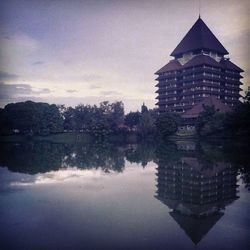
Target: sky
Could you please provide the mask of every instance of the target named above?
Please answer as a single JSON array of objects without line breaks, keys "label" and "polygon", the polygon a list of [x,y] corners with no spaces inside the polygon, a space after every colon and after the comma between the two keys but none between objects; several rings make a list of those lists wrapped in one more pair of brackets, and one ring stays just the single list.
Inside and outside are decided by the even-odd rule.
[{"label": "sky", "polygon": [[[171,59],[170,54],[195,22],[199,14],[199,0],[86,0],[0,0],[0,107],[4,107],[8,103],[30,100],[74,106],[78,104],[97,104],[105,100],[112,101],[123,101],[126,112],[139,109],[144,101],[149,108],[154,108],[156,101],[155,72],[163,66]],[[250,83],[250,0],[200,0],[200,13],[203,20],[229,52],[230,60],[239,66],[244,70],[243,91]]]}]

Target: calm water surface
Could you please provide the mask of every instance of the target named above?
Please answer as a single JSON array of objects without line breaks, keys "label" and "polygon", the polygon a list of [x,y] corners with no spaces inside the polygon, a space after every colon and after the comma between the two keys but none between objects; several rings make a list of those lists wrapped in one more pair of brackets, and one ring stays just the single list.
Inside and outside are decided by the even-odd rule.
[{"label": "calm water surface", "polygon": [[176,142],[129,145],[116,145],[105,143],[95,143],[90,145],[39,143],[10,143],[0,144],[0,237],[1,249],[192,249],[250,249],[250,199],[249,184],[250,176],[249,151],[241,148],[220,144],[213,145],[184,141]]}]

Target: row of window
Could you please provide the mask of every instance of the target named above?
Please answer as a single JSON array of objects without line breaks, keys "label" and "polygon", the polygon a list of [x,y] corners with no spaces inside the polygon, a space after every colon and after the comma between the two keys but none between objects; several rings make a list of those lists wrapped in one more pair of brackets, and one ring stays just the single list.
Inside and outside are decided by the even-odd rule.
[{"label": "row of window", "polygon": [[[191,102],[183,102],[179,104],[173,103],[175,104],[166,104],[165,107],[167,108],[171,107],[169,108],[174,107],[178,107],[182,106],[183,107],[192,105],[193,106],[198,103],[193,101]],[[234,103],[230,103],[229,101],[229,103],[225,102],[224,104],[228,106],[232,106],[236,105]],[[178,110],[181,112],[185,112],[185,110]]]},{"label": "row of window", "polygon": [[[204,83],[209,83],[214,85],[218,85],[219,87],[220,83],[219,81],[216,81],[204,79],[202,81]],[[192,81],[184,83],[183,82],[183,86],[189,85],[192,84],[192,85],[197,84],[201,84],[201,81],[200,80],[196,81]]]},{"label": "row of window", "polygon": [[[215,81],[206,79],[202,79],[202,81],[200,80],[194,81],[196,80],[192,81],[186,82],[179,86],[179,87],[184,86],[192,85],[197,84],[201,84],[201,82],[206,83],[212,84],[215,85],[219,86],[222,84],[218,81]],[[166,85],[166,89],[168,88],[177,87],[177,84],[175,83],[168,83],[170,84]],[[225,83],[225,86],[228,87],[238,87],[238,84],[233,84]]]},{"label": "row of window", "polygon": [[166,92],[166,95],[175,94],[177,94],[177,91],[169,91],[171,92]]},{"label": "row of window", "polygon": [[[190,79],[203,76],[206,76],[214,78],[221,78],[221,75],[206,72],[195,74],[185,76],[184,75],[182,79],[178,79],[177,77],[169,78],[162,80],[165,82],[170,82],[180,80]],[[226,76],[225,77],[226,80],[237,81],[240,79],[238,78]],[[208,81],[212,81],[217,82],[213,80],[203,79],[204,80]]]},{"label": "row of window", "polygon": [[176,97],[170,97],[165,99],[167,100],[166,101],[178,100],[177,99]]},{"label": "row of window", "polygon": [[[182,96],[181,100],[182,99],[183,100],[193,98],[191,99],[202,97],[207,97],[211,96],[211,94],[205,93],[201,93],[197,94],[194,94],[190,96]],[[234,97],[230,96],[225,96],[225,98],[224,96],[225,100],[238,100],[238,97],[232,96]],[[177,97],[167,97],[165,98],[161,98],[164,99],[166,101],[173,101],[177,100]],[[220,99],[220,95],[214,95],[214,94],[213,92],[213,96],[218,97],[216,98]]]},{"label": "row of window", "polygon": [[225,96],[225,100],[238,100],[238,98],[237,97]]},{"label": "row of window", "polygon": [[239,78],[230,77],[226,76],[225,79],[230,80],[237,81],[238,79]]},{"label": "row of window", "polygon": [[211,87],[202,86],[198,86],[194,88],[193,87],[188,89],[183,89],[183,93],[191,91],[193,92],[199,90],[206,90],[220,92],[220,89]]},{"label": "row of window", "polygon": [[239,92],[237,91],[229,90],[225,90],[225,93],[237,94]]},{"label": "row of window", "polygon": [[[165,72],[158,75],[165,76],[166,76],[179,73],[184,72],[189,73],[187,72],[191,72],[201,69],[207,69],[219,72],[223,71],[219,68],[211,66],[204,65],[202,66],[194,67],[190,68],[177,71],[177,70]],[[226,69],[228,70],[225,70],[225,73],[236,74],[238,75],[239,73],[238,71],[230,70]]]},{"label": "row of window", "polygon": [[231,84],[225,83],[225,87],[227,87],[238,88],[238,85]]},{"label": "row of window", "polygon": [[[193,94],[193,95],[188,97],[184,96],[183,95],[182,99],[186,99],[187,97],[187,99],[191,98],[204,97],[208,97],[212,95],[205,93],[200,93],[198,94]],[[218,98],[219,98],[219,96],[215,96]]]},{"label": "row of window", "polygon": [[179,72],[175,71],[171,71],[167,72],[164,72],[162,75],[166,76],[174,74],[177,74]]},{"label": "row of window", "polygon": [[171,78],[169,78],[165,79],[165,82],[177,81],[177,78],[175,77]]},{"label": "row of window", "polygon": [[229,70],[225,70],[225,73],[235,74],[239,74],[239,72],[237,71]]}]

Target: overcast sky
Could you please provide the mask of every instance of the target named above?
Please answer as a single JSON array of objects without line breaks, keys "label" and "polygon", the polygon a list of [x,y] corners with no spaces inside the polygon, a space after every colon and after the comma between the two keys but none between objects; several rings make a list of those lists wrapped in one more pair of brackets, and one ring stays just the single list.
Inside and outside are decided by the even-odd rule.
[{"label": "overcast sky", "polygon": [[[126,111],[139,109],[143,101],[150,107],[154,107],[156,94],[154,73],[171,59],[170,54],[197,19],[199,14],[199,0],[130,0],[82,0],[0,0],[0,102],[1,107],[8,103],[27,100],[42,101],[74,106],[79,103],[88,104],[97,104],[101,101],[106,100],[112,101],[121,100],[125,103]],[[250,84],[250,65],[249,61],[250,51],[250,0],[201,0],[201,17],[215,35],[229,52],[231,61],[245,70],[244,77],[244,90]]]}]

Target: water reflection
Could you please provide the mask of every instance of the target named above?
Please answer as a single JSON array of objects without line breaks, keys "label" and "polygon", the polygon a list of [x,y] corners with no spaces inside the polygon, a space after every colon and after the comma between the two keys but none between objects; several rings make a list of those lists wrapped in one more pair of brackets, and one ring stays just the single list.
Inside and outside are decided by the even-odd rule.
[{"label": "water reflection", "polygon": [[154,151],[155,149],[153,144],[137,144],[119,145],[107,143],[77,144],[60,144],[44,142],[38,143],[8,143],[0,144],[0,166],[6,166],[10,171],[22,173],[31,174],[45,173],[51,171],[57,171],[63,168],[70,168],[75,167],[81,169],[100,169],[106,172],[112,171],[121,172],[124,170],[126,160],[132,163],[136,163],[140,164],[144,167],[151,161],[154,159]]},{"label": "water reflection", "polygon": [[[233,202],[237,197],[237,169],[229,162],[210,157],[203,150],[195,150],[196,147],[194,143],[188,144],[188,142],[183,143],[179,142],[177,148],[183,151],[177,150],[173,153],[175,146],[172,144],[172,156],[171,160],[165,155],[169,155],[169,147],[165,149],[167,154],[163,155],[164,147],[158,153],[157,186],[156,198],[163,202],[167,206],[171,209],[170,215],[186,233],[195,244],[199,243],[200,241],[223,215],[225,207]],[[176,158],[172,158],[175,154]]]},{"label": "water reflection", "polygon": [[12,181],[8,184],[12,187],[18,187],[25,186],[38,185],[55,184],[65,182],[75,182],[79,180],[84,180],[84,182],[86,182],[90,180],[94,180],[95,181],[104,176],[106,174],[101,171],[95,170],[97,171],[89,170],[82,170],[78,168],[68,168],[64,169],[60,169],[56,171],[50,171],[45,173],[41,173],[30,176],[30,175],[22,177],[21,181],[17,176],[17,179],[12,179]]},{"label": "water reflection", "polygon": [[[214,249],[213,241],[216,237],[217,231],[222,239],[215,243],[218,249],[228,249],[223,240],[230,238],[230,243],[234,244],[231,248],[240,249],[248,243],[247,236],[250,230],[246,215],[250,206],[248,199],[249,194],[244,187],[249,188],[249,168],[250,156],[248,149],[241,147],[241,150],[221,143],[212,144],[190,141],[179,141],[175,142],[161,142],[120,145],[103,142],[88,144],[60,144],[43,142],[37,143],[10,143],[0,144],[0,193],[1,197],[0,220],[6,246],[14,246],[13,235],[22,235],[15,248],[27,249],[30,244],[42,249],[43,243],[48,249],[52,246],[76,245],[80,250],[86,243],[90,250],[94,248],[105,249],[113,245],[113,249],[123,248],[132,249],[186,249],[195,247],[193,243],[198,244],[198,248]],[[57,231],[57,236],[47,240],[53,231]],[[69,239],[63,237],[66,233],[64,228],[68,228]],[[46,237],[42,238],[43,232],[47,232]],[[25,218],[35,218],[29,221]],[[243,186],[236,186],[242,182]],[[239,201],[235,202],[239,195]],[[19,227],[15,226],[18,221]]]},{"label": "water reflection", "polygon": [[45,173],[51,171],[57,171],[64,168],[95,169],[100,169],[106,172],[112,171],[123,172],[125,165],[125,161],[132,163],[136,163],[144,167],[150,162],[155,161],[160,167],[164,165],[172,165],[182,162],[189,169],[193,168],[197,171],[212,175],[226,168],[231,164],[231,169],[236,169],[241,173],[241,177],[247,188],[249,188],[250,179],[249,170],[250,155],[248,147],[239,147],[229,144],[208,144],[191,141],[182,141],[170,142],[164,142],[146,143],[119,145],[103,142],[88,144],[64,144],[43,142],[17,143],[0,143],[0,166],[7,167],[10,171],[29,174]]}]

